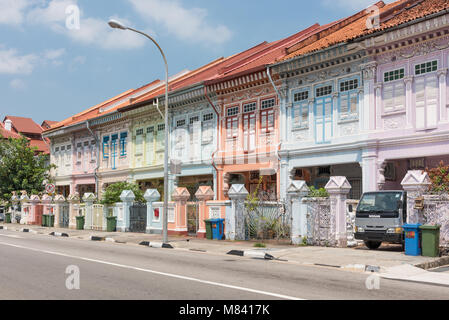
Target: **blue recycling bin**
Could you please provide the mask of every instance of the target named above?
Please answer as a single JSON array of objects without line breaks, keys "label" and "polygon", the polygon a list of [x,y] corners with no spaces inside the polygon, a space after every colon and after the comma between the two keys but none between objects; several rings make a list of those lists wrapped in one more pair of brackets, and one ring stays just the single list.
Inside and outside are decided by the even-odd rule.
[{"label": "blue recycling bin", "polygon": [[404,224],[403,226],[405,242],[405,253],[406,255],[417,256],[421,255],[421,250],[420,231],[419,226],[420,228],[421,224]]},{"label": "blue recycling bin", "polygon": [[210,221],[212,229],[212,239],[221,240],[223,240],[224,236],[224,219],[212,219],[208,220]]}]

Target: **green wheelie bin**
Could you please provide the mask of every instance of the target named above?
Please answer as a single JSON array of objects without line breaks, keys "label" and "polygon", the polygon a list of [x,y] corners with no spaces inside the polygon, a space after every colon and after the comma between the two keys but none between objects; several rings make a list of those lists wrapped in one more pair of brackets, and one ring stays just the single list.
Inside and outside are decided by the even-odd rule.
[{"label": "green wheelie bin", "polygon": [[47,219],[47,226],[50,227],[54,227],[55,216],[53,215],[49,215]]},{"label": "green wheelie bin", "polygon": [[11,213],[5,213],[5,223],[11,223]]},{"label": "green wheelie bin", "polygon": [[49,215],[43,214],[42,217],[42,221],[41,226],[46,227],[48,227],[48,219]]},{"label": "green wheelie bin", "polygon": [[108,218],[107,216],[107,232],[112,232],[116,231],[116,229],[117,217],[113,216],[109,216]]},{"label": "green wheelie bin", "polygon": [[212,224],[211,220],[213,219],[208,219],[204,220],[206,228],[206,238],[212,240],[213,235],[212,234]]},{"label": "green wheelie bin", "polygon": [[422,256],[435,257],[439,257],[439,246],[440,230],[440,226],[428,225],[420,225],[421,234],[421,238]]},{"label": "green wheelie bin", "polygon": [[78,230],[82,230],[84,229],[85,217],[83,216],[76,216],[76,229]]}]

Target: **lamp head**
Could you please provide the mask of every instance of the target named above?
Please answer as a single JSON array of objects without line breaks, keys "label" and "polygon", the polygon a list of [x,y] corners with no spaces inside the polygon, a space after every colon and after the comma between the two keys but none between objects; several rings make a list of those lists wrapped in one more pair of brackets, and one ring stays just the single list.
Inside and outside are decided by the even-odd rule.
[{"label": "lamp head", "polygon": [[112,19],[108,22],[108,23],[111,28],[113,28],[125,30],[128,28],[125,26],[120,22],[116,20]]}]

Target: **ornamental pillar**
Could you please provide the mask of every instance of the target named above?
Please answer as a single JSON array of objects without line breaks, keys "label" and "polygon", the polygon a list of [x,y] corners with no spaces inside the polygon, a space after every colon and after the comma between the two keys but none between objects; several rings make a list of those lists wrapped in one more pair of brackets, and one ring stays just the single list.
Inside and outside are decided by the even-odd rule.
[{"label": "ornamental pillar", "polygon": [[76,229],[76,218],[79,214],[80,206],[80,201],[79,194],[75,192],[75,193],[70,194],[68,198],[69,206],[69,228],[72,229]]},{"label": "ornamental pillar", "polygon": [[230,188],[228,192],[229,197],[232,202],[232,209],[230,212],[230,218],[225,219],[231,223],[227,227],[227,231],[230,240],[246,240],[245,230],[245,226],[244,211],[245,200],[249,194],[244,185],[242,184],[233,184]]},{"label": "ornamental pillar", "polygon": [[92,193],[85,193],[83,197],[83,200],[85,204],[85,220],[84,229],[89,230],[93,229],[93,204],[96,199],[95,195]]},{"label": "ornamental pillar", "polygon": [[144,197],[147,203],[147,218],[146,233],[150,234],[155,233],[162,234],[162,216],[160,211],[159,213],[159,208],[155,210],[153,203],[160,200],[160,194],[157,189],[147,189],[144,195]]},{"label": "ornamental pillar", "polygon": [[[188,192],[187,188],[183,187],[179,187],[175,189],[172,195],[172,198],[175,203],[175,228],[174,230],[176,234],[187,234],[188,229],[187,228],[187,202],[190,197],[190,193]],[[168,214],[167,217],[168,219]]]},{"label": "ornamental pillar", "polygon": [[292,223],[291,236],[292,244],[301,244],[303,239],[307,234],[307,204],[302,203],[302,199],[308,195],[309,189],[305,181],[301,180],[296,180],[291,183],[287,191],[290,206],[290,210],[292,219]]},{"label": "ornamental pillar", "polygon": [[333,232],[335,229],[335,236],[334,240],[338,247],[347,247],[347,238],[346,215],[346,203],[347,195],[352,187],[345,176],[331,176],[329,182],[326,184],[325,188],[330,195],[331,229]]},{"label": "ornamental pillar", "polygon": [[415,200],[423,196],[428,189],[431,184],[430,178],[427,172],[420,170],[409,170],[403,179],[401,184],[403,188],[407,193],[407,223],[418,223],[425,224],[424,218],[420,210],[421,209],[415,209]]},{"label": "ornamental pillar", "polygon": [[125,232],[129,231],[130,221],[130,209],[134,202],[135,198],[135,196],[132,190],[123,190],[120,196],[121,202],[122,200],[123,215],[119,215],[118,219],[117,220],[117,230],[124,232]]}]

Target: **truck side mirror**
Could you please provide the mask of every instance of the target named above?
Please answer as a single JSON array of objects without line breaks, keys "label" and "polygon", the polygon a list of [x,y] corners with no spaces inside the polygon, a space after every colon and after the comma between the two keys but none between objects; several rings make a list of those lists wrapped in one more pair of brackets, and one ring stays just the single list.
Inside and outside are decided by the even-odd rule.
[{"label": "truck side mirror", "polygon": [[397,203],[397,207],[398,209],[402,209],[403,207],[403,201],[402,200],[398,200]]}]

